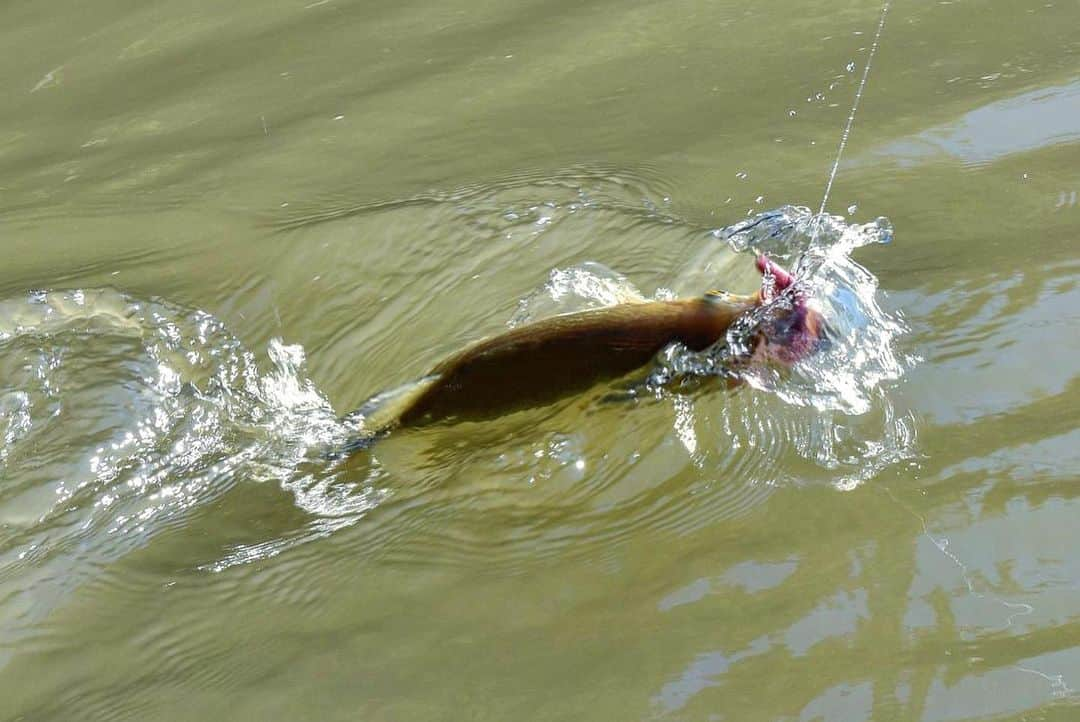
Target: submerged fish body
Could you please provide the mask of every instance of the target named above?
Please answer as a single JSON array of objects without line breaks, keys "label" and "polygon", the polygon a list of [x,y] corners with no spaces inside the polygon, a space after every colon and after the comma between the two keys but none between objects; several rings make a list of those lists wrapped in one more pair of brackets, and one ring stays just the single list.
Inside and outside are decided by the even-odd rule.
[{"label": "submerged fish body", "polygon": [[[421,380],[376,396],[350,417],[362,426],[363,436],[354,447],[364,447],[396,428],[425,426],[434,423],[483,420],[530,407],[543,406],[646,367],[664,348],[676,343],[698,353],[721,341],[735,321],[763,303],[773,300],[795,283],[791,275],[762,255],[756,263],[764,278],[762,289],[748,297],[713,291],[699,298],[626,303],[556,316],[522,326],[471,345],[438,364]],[[821,329],[815,312],[797,295],[794,302],[772,322],[755,344],[771,360],[790,364],[814,351]]]},{"label": "submerged fish body", "polygon": [[601,382],[617,378],[645,365],[667,346],[678,342],[695,351],[703,350],[720,338],[736,317],[753,305],[749,302],[705,298],[626,304],[559,316],[524,326],[468,347],[432,369],[438,380],[427,387],[397,419],[402,426],[414,426],[454,419],[468,420],[488,418],[521,408],[542,405],[585,390]]}]

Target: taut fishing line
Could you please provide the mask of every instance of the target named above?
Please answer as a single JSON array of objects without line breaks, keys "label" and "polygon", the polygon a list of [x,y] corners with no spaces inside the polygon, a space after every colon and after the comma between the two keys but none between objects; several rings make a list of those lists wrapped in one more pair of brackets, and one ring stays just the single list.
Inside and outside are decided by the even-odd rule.
[{"label": "taut fishing line", "polygon": [[819,215],[824,214],[825,210],[843,153],[846,147],[866,84],[875,55],[878,48],[892,0],[884,0],[881,10],[880,17],[859,84],[856,91],[851,109],[841,136],[836,156],[829,175],[819,210]]},{"label": "taut fishing line", "polygon": [[[932,535],[925,517],[897,498],[887,485],[881,485],[886,494],[899,506],[919,520],[922,527],[922,534],[927,538],[949,559],[958,566],[968,593],[977,598],[989,598],[1008,609],[1009,614],[1005,622],[1006,627],[1012,626],[1016,618],[1032,614],[1034,610],[1033,604],[1013,602],[989,593],[979,592],[976,588],[967,566],[957,555],[946,548],[950,540],[944,536],[936,537]],[[836,155],[830,171],[818,213],[818,222],[822,221],[843,154],[845,150],[869,76],[870,71],[893,0],[884,0],[876,30],[856,93],[840,139]],[[1062,674],[1050,674],[1016,664],[1013,669],[1041,677],[1051,683],[1051,688],[1055,697],[1067,696],[1075,691],[1068,686]]]}]

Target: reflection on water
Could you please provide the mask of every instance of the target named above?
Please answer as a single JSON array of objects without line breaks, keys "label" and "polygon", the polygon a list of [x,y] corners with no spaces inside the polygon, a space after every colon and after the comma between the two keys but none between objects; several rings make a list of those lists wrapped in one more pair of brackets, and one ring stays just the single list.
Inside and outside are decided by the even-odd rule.
[{"label": "reflection on water", "polygon": [[1080,79],[1065,85],[1040,88],[1007,99],[991,103],[965,114],[956,121],[942,127],[929,128],[912,137],[893,142],[877,150],[877,154],[888,156],[904,164],[913,164],[924,158],[932,158],[940,154],[951,156],[967,164],[984,164],[1012,155],[1073,142],[1080,139]]}]

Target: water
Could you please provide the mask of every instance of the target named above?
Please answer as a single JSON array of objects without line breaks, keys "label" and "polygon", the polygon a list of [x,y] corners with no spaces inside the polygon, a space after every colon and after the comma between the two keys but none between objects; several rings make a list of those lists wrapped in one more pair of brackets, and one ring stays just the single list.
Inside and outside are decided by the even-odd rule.
[{"label": "water", "polygon": [[[1080,682],[1076,510],[1079,217],[1078,10],[1072,3],[893,4],[824,217],[804,209],[818,207],[878,21],[881,4],[495,4],[464,0],[439,6],[329,3],[5,6],[0,12],[0,241],[6,251],[0,273],[0,719],[609,719],[868,720],[1073,719]],[[755,250],[798,268],[802,288],[831,323],[833,343],[786,374],[755,366],[734,392],[709,386],[725,352],[669,351],[652,371],[653,390],[629,403],[598,392],[502,419],[395,435],[350,460],[328,456],[355,432],[339,418],[377,393],[408,383],[469,341],[552,313],[628,300],[756,288]]]}]

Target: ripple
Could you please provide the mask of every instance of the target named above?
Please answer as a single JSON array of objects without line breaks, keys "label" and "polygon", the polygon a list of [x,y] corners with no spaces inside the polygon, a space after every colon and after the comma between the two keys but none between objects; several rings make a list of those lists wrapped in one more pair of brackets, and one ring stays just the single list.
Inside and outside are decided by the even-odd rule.
[{"label": "ripple", "polygon": [[270,369],[264,372],[256,360],[219,321],[203,311],[184,309],[161,301],[136,299],[109,288],[36,293],[0,302],[0,363],[15,389],[1,400],[3,437],[0,466],[8,480],[0,488],[0,579],[13,580],[0,614],[39,617],[66,593],[105,565],[135,549],[170,527],[185,525],[191,511],[204,507],[240,483],[276,482],[308,513],[325,521],[332,512],[339,524],[353,522],[368,508],[370,490],[342,482],[332,485],[305,472],[302,465],[328,445],[341,443],[348,432],[303,372],[303,350],[274,341],[269,348]]},{"label": "ripple", "polygon": [[[328,457],[354,433],[306,374],[304,349],[273,340],[260,360],[211,314],[109,289],[39,292],[0,301],[0,370],[13,382],[0,398],[0,467],[12,480],[0,485],[0,578],[12,582],[0,610],[18,637],[85,580],[109,581],[109,565],[166,534],[183,537],[191,571],[224,572],[290,552],[278,568],[277,594],[304,599],[306,585],[342,556],[402,565],[473,566],[516,573],[553,559],[576,557],[613,563],[622,544],[646,538],[658,543],[746,515],[786,484],[825,484],[848,489],[914,453],[913,423],[890,399],[912,361],[895,350],[905,325],[881,311],[876,278],[850,258],[851,250],[892,236],[885,220],[859,226],[785,207],[711,233],[624,193],[648,193],[636,185],[582,175],[540,184],[532,177],[400,202],[429,208],[430,238],[453,245],[465,234],[489,234],[466,259],[427,244],[427,231],[399,249],[397,289],[371,308],[380,328],[409,328],[426,342],[422,351],[398,348],[400,336],[364,339],[361,357],[392,359],[401,374],[423,369],[464,341],[443,328],[419,329],[450,296],[481,297],[498,284],[466,286],[476,274],[498,273],[503,264],[535,264],[521,249],[553,235],[562,259],[537,289],[480,308],[467,337],[564,312],[653,297],[668,298],[757,277],[749,251],[764,251],[795,267],[800,289],[821,312],[834,332],[832,345],[783,374],[762,365],[741,370],[748,385],[730,392],[720,367],[740,339],[733,337],[703,355],[672,348],[653,370],[670,382],[639,388],[635,397],[615,385],[555,405],[486,422],[397,434],[348,460]],[[594,262],[575,260],[594,247],[568,248],[568,239],[592,238],[595,232],[627,238],[627,275]],[[399,202],[304,216],[295,226],[399,213]],[[744,335],[768,320],[768,308],[736,329]],[[382,388],[409,380],[386,377]]]},{"label": "ripple", "polygon": [[[599,163],[554,173],[543,171],[524,171],[491,181],[463,186],[450,190],[433,190],[406,197],[358,203],[322,197],[312,204],[292,204],[267,222],[274,228],[286,230],[409,207],[455,207],[474,218],[478,225],[501,227],[525,221],[544,226],[558,220],[547,209],[556,208],[551,199],[571,196],[584,206],[617,210],[632,218],[649,219],[665,215],[658,209],[664,203],[663,182],[651,168],[641,167],[636,172]],[[507,195],[519,192],[520,203],[506,206]]]},{"label": "ripple", "polygon": [[[651,378],[664,379],[630,404],[609,403],[607,390],[548,410],[525,412],[512,418],[400,436],[373,451],[395,475],[410,480],[409,500],[382,507],[375,520],[393,510],[394,530],[411,529],[396,539],[388,553],[395,564],[470,564],[482,558],[485,569],[519,570],[542,559],[605,555],[629,539],[647,536],[658,541],[748,513],[783,485],[822,483],[849,490],[915,453],[913,418],[893,407],[892,392],[914,360],[897,349],[906,325],[881,310],[876,278],[849,257],[854,248],[891,239],[891,229],[884,219],[858,226],[798,208],[783,208],[700,238],[697,245],[674,254],[687,259],[671,279],[673,285],[706,278],[738,263],[753,268],[746,250],[765,251],[793,265],[800,277],[799,290],[822,313],[835,336],[831,346],[784,373],[763,365],[739,370],[753,388],[719,394],[712,376],[726,377],[732,339],[702,354],[671,348]],[[553,269],[546,284],[523,298],[509,323],[515,325],[558,313],[615,304],[644,296],[626,276],[593,262]],[[768,307],[737,331],[746,335],[768,318]],[[354,543],[366,553],[373,553],[370,537]],[[653,295],[668,298],[672,291],[662,286]]]}]

